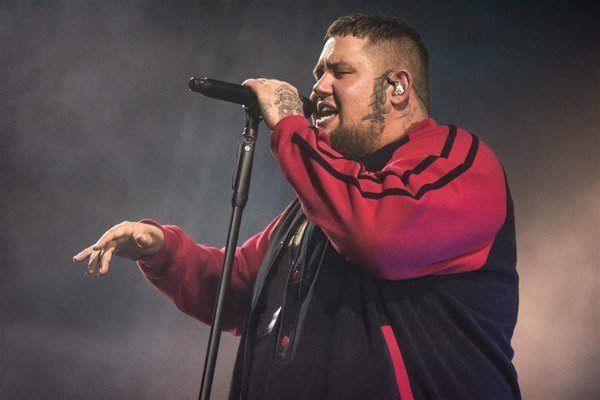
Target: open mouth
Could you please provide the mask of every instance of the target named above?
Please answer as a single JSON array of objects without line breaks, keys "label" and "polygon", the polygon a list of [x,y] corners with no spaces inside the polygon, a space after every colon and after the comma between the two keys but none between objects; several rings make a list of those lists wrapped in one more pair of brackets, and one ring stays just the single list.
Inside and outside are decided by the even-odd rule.
[{"label": "open mouth", "polygon": [[317,105],[317,109],[313,116],[316,123],[318,125],[324,124],[325,122],[338,114],[338,110],[333,106],[325,103],[321,103]]}]

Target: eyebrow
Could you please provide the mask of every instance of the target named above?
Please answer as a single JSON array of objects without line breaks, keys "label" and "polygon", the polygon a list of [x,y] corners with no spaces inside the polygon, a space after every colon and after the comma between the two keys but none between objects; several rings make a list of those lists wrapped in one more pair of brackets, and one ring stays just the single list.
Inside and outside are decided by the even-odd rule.
[{"label": "eyebrow", "polygon": [[[327,65],[328,69],[332,69],[333,70],[343,68],[354,68],[350,63],[343,61],[333,62],[329,62],[329,61],[325,63]],[[322,74],[323,68],[322,64],[320,63],[314,67],[313,72],[313,76],[318,79],[319,74]]]}]

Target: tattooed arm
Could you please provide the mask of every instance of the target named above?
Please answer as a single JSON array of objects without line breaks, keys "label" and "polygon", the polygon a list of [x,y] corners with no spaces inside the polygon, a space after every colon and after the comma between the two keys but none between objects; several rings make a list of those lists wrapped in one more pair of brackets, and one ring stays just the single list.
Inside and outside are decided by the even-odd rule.
[{"label": "tattooed arm", "polygon": [[264,120],[269,129],[273,129],[278,122],[285,117],[291,115],[304,115],[302,102],[296,88],[285,82],[276,80],[260,79],[248,79],[243,84],[251,89],[256,94]]}]

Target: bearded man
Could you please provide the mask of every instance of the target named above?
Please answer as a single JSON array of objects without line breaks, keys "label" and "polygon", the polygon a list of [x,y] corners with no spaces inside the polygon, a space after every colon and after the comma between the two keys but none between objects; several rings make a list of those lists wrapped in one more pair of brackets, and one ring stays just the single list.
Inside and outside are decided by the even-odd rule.
[{"label": "bearded man", "polygon": [[[297,89],[282,81],[251,78],[244,83],[256,94],[266,125],[272,130],[271,147],[283,173],[298,198],[266,228],[238,248],[224,316],[224,329],[242,335],[229,398],[235,399],[520,399],[511,343],[518,308],[518,283],[512,203],[503,169],[489,148],[477,137],[453,125],[439,125],[429,117],[428,53],[418,33],[401,20],[379,16],[354,15],[337,19],[327,30],[326,42],[314,70],[316,82],[311,97],[317,108],[312,123],[305,118]],[[135,259],[146,277],[185,313],[210,323],[224,251],[195,243],[177,227],[146,220],[119,224],[104,234],[97,243],[74,257],[77,262],[89,258],[88,273],[107,274],[112,253]]]}]

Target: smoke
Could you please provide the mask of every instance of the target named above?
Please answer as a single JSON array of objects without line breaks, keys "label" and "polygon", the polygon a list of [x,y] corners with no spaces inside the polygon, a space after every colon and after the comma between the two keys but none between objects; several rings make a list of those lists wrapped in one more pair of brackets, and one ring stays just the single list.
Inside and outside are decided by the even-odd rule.
[{"label": "smoke", "polygon": [[[148,217],[182,226],[197,241],[217,246],[224,244],[230,205],[230,173],[244,118],[239,107],[204,98],[186,90],[190,74],[237,82],[255,75],[289,80],[307,95],[312,85],[311,70],[320,53],[324,29],[335,17],[357,11],[396,14],[420,30],[431,53],[433,116],[441,123],[455,123],[475,132],[497,152],[508,174],[517,213],[521,307],[514,340],[515,360],[525,398],[596,398],[600,390],[597,380],[599,360],[598,277],[599,200],[598,38],[587,12],[565,3],[545,8],[529,5],[493,8],[483,3],[455,6],[423,2],[411,4],[308,2],[181,2],[176,4],[148,2],[16,2],[0,3],[0,225],[0,389],[1,398],[189,398],[197,395],[208,328],[179,313],[142,278],[131,262],[117,260],[106,278],[85,277],[82,266],[71,265],[71,256],[120,220]],[[269,133],[261,126],[249,202],[244,215],[241,238],[248,238],[280,212],[294,196],[269,153]],[[238,339],[224,334],[213,392],[216,399],[226,396]]]},{"label": "smoke", "polygon": [[521,281],[521,300],[520,315],[513,344],[517,351],[516,364],[526,393],[537,398],[563,398],[592,399],[598,394],[597,369],[599,360],[598,267],[598,243],[600,220],[598,213],[597,201],[600,195],[600,185],[596,182],[589,188],[573,193],[572,202],[558,211],[555,205],[540,205],[539,216],[529,220],[521,228],[519,236],[519,262]]}]

